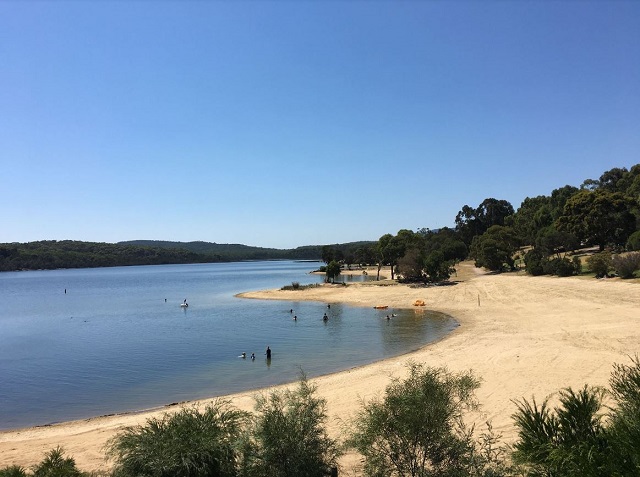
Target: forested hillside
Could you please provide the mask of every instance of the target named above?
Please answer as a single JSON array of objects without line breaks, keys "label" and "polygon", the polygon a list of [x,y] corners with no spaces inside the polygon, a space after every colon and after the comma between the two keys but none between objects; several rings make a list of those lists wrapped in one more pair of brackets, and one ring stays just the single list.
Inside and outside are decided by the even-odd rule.
[{"label": "forested hillside", "polygon": [[[60,241],[51,240],[25,243],[16,243],[0,244],[0,271],[120,266],[225,262],[251,260],[321,260],[323,246],[306,246],[285,250],[254,247],[238,244],[220,244],[204,242],[175,242],[144,240],[125,242],[114,244],[64,240]],[[336,244],[331,247],[343,251],[348,257],[351,249],[364,245],[369,245],[375,242],[357,242],[346,244]]]},{"label": "forested hillside", "polygon": [[101,267],[135,265],[180,264],[185,263],[214,262],[223,260],[215,255],[198,254],[187,250],[175,248],[171,249],[166,248],[125,245],[76,241],[57,241],[53,240],[24,243],[0,244],[0,271],[44,269]]}]

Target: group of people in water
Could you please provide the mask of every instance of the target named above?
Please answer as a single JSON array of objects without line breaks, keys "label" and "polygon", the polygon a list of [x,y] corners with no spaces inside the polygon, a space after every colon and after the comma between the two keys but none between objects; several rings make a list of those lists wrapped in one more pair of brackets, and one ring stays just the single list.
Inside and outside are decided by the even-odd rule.
[{"label": "group of people in water", "polygon": [[[270,361],[271,359],[272,352],[269,346],[267,346],[266,350],[264,354],[265,354],[267,360]],[[297,315],[294,314],[294,310],[290,308],[290,314],[294,315],[293,316],[293,320],[297,322]],[[239,357],[243,359],[247,359],[247,353],[243,351]],[[329,318],[326,312],[325,312],[323,316],[323,322],[327,322]],[[250,358],[253,362],[257,358],[255,357],[255,353],[251,353]],[[326,308],[330,308],[330,304],[326,306],[328,307]]]},{"label": "group of people in water", "polygon": [[[265,353],[267,361],[271,359],[271,350],[269,346],[268,345]],[[243,359],[246,359],[247,355],[247,353],[243,351],[239,357]],[[255,361],[256,357],[255,358],[255,353],[251,353],[250,359],[253,361]]]},{"label": "group of people in water", "polygon": [[[297,321],[298,317],[294,314],[294,310],[292,309],[290,309],[290,314],[294,315],[293,316],[293,320],[296,321]],[[326,322],[330,319],[329,318],[326,312],[325,312],[322,319],[323,319],[324,322]],[[330,309],[331,305],[329,303],[326,307]]]}]

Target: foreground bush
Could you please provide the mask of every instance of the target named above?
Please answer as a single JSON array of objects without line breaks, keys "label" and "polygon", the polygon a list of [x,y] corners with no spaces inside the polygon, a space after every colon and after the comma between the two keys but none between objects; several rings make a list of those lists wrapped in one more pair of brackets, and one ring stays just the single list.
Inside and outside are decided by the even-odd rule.
[{"label": "foreground bush", "polygon": [[27,477],[28,475],[25,469],[20,466],[14,465],[1,469],[0,470],[0,477]]},{"label": "foreground bush", "polygon": [[327,418],[325,400],[315,397],[316,389],[303,376],[296,389],[262,395],[256,398],[256,415],[244,447],[244,460],[240,475],[255,477],[322,477],[328,475],[331,468],[337,466],[337,460],[340,454],[338,443],[329,437],[324,425]]},{"label": "foreground bush", "polygon": [[611,415],[610,426],[608,430],[613,444],[618,475],[640,476],[640,361],[637,354],[630,365],[616,364],[610,380],[611,393],[616,404]]},{"label": "foreground bush", "polygon": [[397,380],[387,387],[384,397],[364,404],[353,424],[353,429],[348,444],[359,451],[364,457],[364,474],[368,476],[433,476],[458,475],[463,476],[490,475],[497,476],[506,474],[499,459],[500,453],[496,453],[492,447],[496,441],[489,435],[482,449],[478,449],[472,438],[472,429],[468,429],[463,422],[463,415],[465,411],[476,407],[474,392],[480,382],[470,373],[453,374],[444,369],[426,367],[410,363],[408,376],[405,381]]},{"label": "foreground bush", "polygon": [[577,393],[570,389],[566,389],[560,392],[560,406],[551,410],[546,399],[539,407],[534,398],[531,403],[526,400],[517,403],[518,409],[514,417],[519,433],[519,439],[514,446],[513,458],[517,462],[527,465],[532,476],[542,475],[565,476],[594,476],[607,475],[605,471],[608,459],[608,450],[601,419],[603,390],[586,386]]},{"label": "foreground bush", "polygon": [[216,401],[202,412],[194,408],[186,408],[172,415],[168,414],[159,419],[153,418],[148,420],[146,425],[128,428],[108,443],[107,455],[115,460],[114,477],[206,477],[210,476],[233,477],[237,475],[236,468],[239,457],[238,446],[243,426],[248,418],[247,414],[233,408],[225,401]]},{"label": "foreground bush", "polygon": [[552,410],[546,399],[539,407],[534,398],[531,402],[524,400],[517,402],[518,409],[514,416],[519,438],[514,445],[513,459],[526,467],[526,475],[535,476],[572,477],[576,476],[591,477],[609,476],[622,477],[640,476],[640,362],[636,356],[631,365],[616,365],[610,381],[612,395],[616,405],[605,416],[603,402],[606,390],[585,386],[578,393],[569,388],[559,392],[559,405]]},{"label": "foreground bush", "polygon": [[0,470],[0,477],[27,477],[31,476],[36,477],[79,477],[91,475],[78,470],[76,466],[75,461],[72,457],[64,457],[64,450],[60,447],[50,450],[39,464],[33,466],[32,473],[28,473],[23,467],[14,465]]}]

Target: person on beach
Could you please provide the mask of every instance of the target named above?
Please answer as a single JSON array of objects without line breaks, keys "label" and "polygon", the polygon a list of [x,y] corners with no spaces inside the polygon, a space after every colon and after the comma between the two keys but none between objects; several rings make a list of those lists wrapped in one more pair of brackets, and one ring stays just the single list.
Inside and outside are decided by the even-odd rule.
[{"label": "person on beach", "polygon": [[270,360],[271,358],[271,350],[269,346],[267,346],[266,352],[265,352],[267,360]]}]

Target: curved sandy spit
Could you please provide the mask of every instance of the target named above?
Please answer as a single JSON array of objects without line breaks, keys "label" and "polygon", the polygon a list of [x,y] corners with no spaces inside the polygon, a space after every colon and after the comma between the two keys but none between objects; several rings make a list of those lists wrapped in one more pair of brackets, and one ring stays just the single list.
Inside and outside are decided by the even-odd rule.
[{"label": "curved sandy spit", "polygon": [[[442,340],[415,352],[362,367],[314,379],[320,395],[327,399],[331,432],[337,437],[341,431],[340,420],[348,420],[359,409],[360,401],[382,393],[391,376],[402,377],[409,359],[435,366],[445,366],[454,371],[473,369],[483,382],[476,395],[483,408],[472,418],[480,425],[489,419],[507,444],[516,437],[511,418],[515,407],[511,400],[535,395],[539,400],[566,386],[579,387],[586,383],[606,386],[614,363],[629,363],[629,357],[640,351],[640,287],[636,281],[582,279],[576,278],[534,277],[517,274],[485,275],[467,263],[461,266],[461,278],[472,277],[450,287],[411,288],[403,285],[381,286],[358,284],[347,286],[329,286],[294,292],[276,290],[243,294],[251,298],[287,300],[314,300],[368,306],[383,303],[391,307],[416,309],[412,305],[416,299],[424,300],[428,308],[446,313],[456,318],[462,325]],[[82,470],[109,469],[110,463],[104,461],[103,445],[123,427],[144,423],[147,418],[176,408],[175,406],[152,412],[110,416],[0,433],[0,468],[14,464],[28,467],[40,461],[45,452],[60,444]],[[254,391],[230,396],[234,404],[241,409],[252,410]],[[349,454],[341,461],[348,476],[358,457]]]}]

